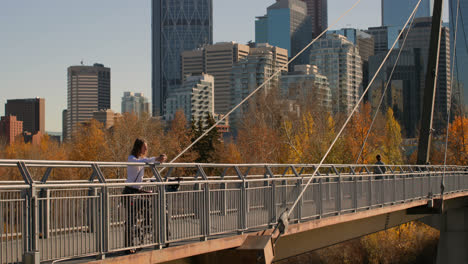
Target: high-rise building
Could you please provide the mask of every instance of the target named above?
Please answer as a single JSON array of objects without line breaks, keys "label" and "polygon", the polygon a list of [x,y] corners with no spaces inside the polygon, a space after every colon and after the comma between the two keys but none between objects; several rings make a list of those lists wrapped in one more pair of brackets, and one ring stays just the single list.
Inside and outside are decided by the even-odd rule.
[{"label": "high-rise building", "polygon": [[362,69],[363,75],[362,86],[367,87],[369,81],[368,70],[369,61],[369,57],[374,55],[374,45],[375,47],[374,37],[370,34],[369,34],[364,31],[358,29],[348,28],[344,28],[339,30],[332,30],[327,32],[327,34],[337,34],[345,36],[350,41],[357,46],[362,62]]},{"label": "high-rise building", "polygon": [[148,99],[146,97],[145,98],[143,93],[124,92],[124,96],[122,97],[121,112],[124,113],[132,113],[138,116],[140,116],[144,113],[150,113],[150,108]]},{"label": "high-rise building", "polygon": [[[395,117],[402,126],[404,136],[408,138],[412,138],[416,137],[421,117],[422,101],[421,99],[423,95],[420,88],[421,80],[425,78],[424,73],[424,68],[421,51],[420,49],[405,49],[401,54],[391,80],[389,78],[395,63],[398,56],[399,50],[394,50],[390,55],[382,70],[380,71],[368,92],[368,100],[374,110],[378,107],[387,82],[390,82],[385,95],[381,110],[384,111],[389,108],[393,109]],[[369,75],[374,76],[386,55],[386,53],[380,53],[369,58]]]},{"label": "high-rise building", "polygon": [[[267,8],[267,14],[261,17],[257,17],[255,24],[255,35],[256,43],[267,43],[288,50],[288,57],[295,57],[312,39],[312,34],[311,21],[307,14],[307,4],[300,0],[277,0],[277,2]],[[308,52],[305,52],[292,63],[295,65],[308,63]]]},{"label": "high-rise building", "polygon": [[180,58],[182,51],[195,49],[206,44],[212,44],[213,40],[213,0],[152,0],[152,110],[154,116],[160,116],[164,115],[164,104],[170,90],[181,85],[182,79]]},{"label": "high-rise building", "polygon": [[[257,47],[251,48],[248,56],[234,65],[232,70],[231,81],[232,88],[231,93],[231,108],[237,105],[246,97],[285,65],[288,61],[288,53],[286,49],[276,47],[266,44],[257,44]],[[244,106],[237,109],[230,117],[230,125],[235,129],[239,124],[239,120],[247,108],[245,104]],[[267,91],[273,87],[278,85],[279,76],[266,83],[262,89]]]},{"label": "high-rise building", "polygon": [[[434,128],[439,135],[446,126],[448,111],[450,109],[451,101],[451,76],[450,53],[450,35],[448,27],[442,27],[440,45],[440,50],[438,74],[436,94],[434,110]],[[407,39],[404,49],[419,49],[422,55],[423,65],[428,65],[428,60],[429,48],[432,20],[431,16],[424,18],[417,18],[414,20],[414,24]],[[422,78],[420,86],[421,92],[421,96],[420,100],[423,100],[423,93],[425,86],[425,78]],[[400,46],[406,34],[406,29],[402,35]],[[424,67],[424,74],[426,74],[427,67]]]},{"label": "high-rise building", "polygon": [[317,105],[320,110],[331,112],[332,103],[331,92],[327,77],[318,72],[318,67],[314,65],[296,65],[293,72],[283,74],[280,78],[280,84],[281,94],[283,98],[287,98],[296,101],[301,99],[311,100],[309,104]]},{"label": "high-rise building", "polygon": [[332,94],[333,110],[335,112],[349,113],[356,104],[362,91],[362,81],[363,77],[361,56],[357,47],[344,36],[335,34],[331,34],[316,42],[312,46],[310,57],[310,63],[317,66],[320,73],[327,76]]},{"label": "high-rise building", "polygon": [[45,99],[41,98],[34,98],[30,99],[19,99],[7,100],[7,103],[5,105],[5,116],[16,116],[17,120],[23,122],[23,131],[28,132],[34,135],[38,132],[45,133]]},{"label": "high-rise building", "polygon": [[[401,28],[406,22],[416,6],[419,0],[382,0],[381,2],[382,14],[381,18],[383,26],[399,26],[401,30]],[[431,9],[432,11],[431,2],[433,1],[422,1],[416,13],[416,18],[421,17],[427,17],[431,16]]]},{"label": "high-rise building", "polygon": [[[386,26],[382,26],[380,27],[372,27],[368,28],[365,32],[373,36],[374,40],[374,54],[385,53],[387,53],[389,49],[389,34],[388,27]],[[395,40],[396,39],[392,39],[392,45]]]},{"label": "high-rise building", "polygon": [[328,26],[328,14],[327,1],[329,0],[301,0],[307,3],[307,13],[310,17],[311,21],[313,37],[315,37],[322,33]]},{"label": "high-rise building", "polygon": [[372,35],[367,33],[364,31],[358,29],[348,28],[344,28],[337,30],[331,30],[326,33],[329,34],[337,34],[345,36],[350,41],[355,45],[356,45],[359,51],[360,56],[363,61],[368,61],[369,57],[374,55],[374,39]]},{"label": "high-rise building", "polygon": [[23,122],[18,120],[17,120],[16,116],[3,116],[0,120],[0,138],[6,143],[10,145],[15,142],[15,138],[22,135],[23,131]]},{"label": "high-rise building", "polygon": [[208,114],[214,117],[214,102],[213,98],[214,86],[214,77],[207,74],[200,74],[202,75],[191,76],[187,76],[182,85],[178,88],[171,91],[167,99],[165,113],[165,119],[169,121],[174,119],[176,111],[183,110],[184,113],[188,121],[192,121],[204,120]]},{"label": "high-rise building", "polygon": [[67,115],[62,118],[66,121],[64,135],[68,136],[64,140],[69,140],[79,123],[87,121],[93,117],[93,112],[110,109],[111,101],[110,97],[111,79],[110,68],[104,67],[104,65],[95,63],[93,66],[70,66],[68,69],[68,94],[67,111],[63,112]]},{"label": "high-rise building", "polygon": [[[454,75],[455,73],[453,86],[454,88],[454,101],[458,102],[461,106],[468,104],[468,92],[463,90],[468,88],[468,67],[465,66],[468,65],[468,44],[467,39],[464,34],[468,29],[468,1],[449,0],[450,30],[451,47],[452,53],[456,55],[454,69],[452,69]],[[460,2],[459,11],[459,18],[458,20],[456,52],[454,51],[455,31],[457,15],[457,3]],[[454,115],[459,115],[459,109],[453,109],[458,112]]]},{"label": "high-rise building", "polygon": [[[386,26],[389,40],[389,45],[392,45],[394,42],[416,6],[419,0],[381,0],[381,12],[382,26]],[[431,1],[427,0],[421,2],[416,13],[416,18],[423,17],[431,17]]]},{"label": "high-rise building", "polygon": [[184,75],[195,75],[205,73],[212,75],[214,78],[214,98],[215,112],[218,114],[225,114],[230,110],[231,82],[231,73],[233,65],[248,55],[250,50],[249,46],[240,44],[233,42],[224,42],[211,45],[207,45],[199,49],[190,51],[184,51],[182,54],[182,71]]}]

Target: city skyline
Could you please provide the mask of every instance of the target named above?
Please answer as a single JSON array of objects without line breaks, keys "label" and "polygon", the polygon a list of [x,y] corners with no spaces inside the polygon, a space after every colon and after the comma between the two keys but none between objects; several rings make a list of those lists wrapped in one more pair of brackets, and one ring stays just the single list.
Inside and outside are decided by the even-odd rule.
[{"label": "city skyline", "polygon": [[[111,109],[120,111],[120,97],[123,91],[142,92],[149,95],[151,91],[151,1],[132,3],[125,1],[104,1],[97,3],[91,11],[84,2],[80,4],[51,0],[38,3],[31,0],[27,9],[21,3],[12,2],[4,3],[0,12],[0,24],[9,26],[0,28],[5,40],[0,51],[0,55],[7,61],[0,66],[0,86],[2,90],[1,106],[9,99],[40,97],[46,99],[46,131],[61,131],[61,109],[66,109],[66,67],[79,64],[82,59],[87,64],[98,62],[110,67],[113,71]],[[263,0],[252,3],[242,0],[235,3],[222,3],[214,1],[214,43],[222,41],[233,41],[244,43],[254,39],[254,26],[255,16],[264,12],[265,8],[275,2]],[[380,26],[380,2],[367,0],[362,2],[353,12],[333,28],[354,27],[363,29],[372,26]],[[329,25],[353,3],[342,0],[329,0]],[[242,8],[241,2],[249,5],[249,9]],[[4,115],[4,109],[0,106],[0,115]],[[65,11],[74,10],[73,15]],[[237,14],[244,14],[240,18]]]}]

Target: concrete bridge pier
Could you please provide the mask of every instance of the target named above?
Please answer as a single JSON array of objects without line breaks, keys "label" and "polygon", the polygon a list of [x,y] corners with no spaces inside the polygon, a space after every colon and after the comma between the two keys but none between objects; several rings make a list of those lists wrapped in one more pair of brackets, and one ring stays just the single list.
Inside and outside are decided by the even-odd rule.
[{"label": "concrete bridge pier", "polygon": [[448,210],[437,216],[432,217],[440,217],[440,237],[438,246],[437,259],[438,264],[452,264],[468,263],[468,208],[468,207],[456,208]]}]

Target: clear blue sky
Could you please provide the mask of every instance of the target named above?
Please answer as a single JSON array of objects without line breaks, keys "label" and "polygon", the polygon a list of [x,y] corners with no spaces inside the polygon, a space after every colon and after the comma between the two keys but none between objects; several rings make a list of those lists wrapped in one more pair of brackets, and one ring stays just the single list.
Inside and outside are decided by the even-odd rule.
[{"label": "clear blue sky", "polygon": [[[66,108],[67,90],[67,75],[66,70],[68,66],[79,64],[82,59],[88,65],[98,61],[111,68],[111,101],[113,110],[120,112],[121,97],[124,91],[142,92],[151,98],[151,49],[150,0],[82,0],[78,1],[56,0],[9,0],[0,2],[0,115],[4,115],[4,105],[7,99],[41,97],[46,98],[46,131],[61,131],[62,110]],[[254,24],[255,16],[264,15],[267,7],[276,0],[214,0],[214,41],[233,41],[244,43],[254,39]],[[363,28],[380,25],[380,0],[362,0],[359,6],[334,28],[349,27]],[[355,2],[352,0],[329,0],[329,25]]]}]

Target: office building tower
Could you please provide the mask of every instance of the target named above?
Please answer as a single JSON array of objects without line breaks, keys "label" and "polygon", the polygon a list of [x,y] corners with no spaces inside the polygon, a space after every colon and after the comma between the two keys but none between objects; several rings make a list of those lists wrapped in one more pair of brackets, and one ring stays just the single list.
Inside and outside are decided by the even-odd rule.
[{"label": "office building tower", "polygon": [[150,107],[148,99],[146,97],[145,98],[143,93],[124,92],[124,96],[122,97],[121,110],[122,113],[132,113],[138,116],[140,116],[144,113],[150,113]]},{"label": "office building tower", "polygon": [[315,37],[322,33],[328,26],[328,14],[327,1],[329,0],[301,0],[307,3],[307,13],[310,17],[311,21],[313,36],[314,37]]},{"label": "office building tower", "polygon": [[[419,1],[420,0],[382,0],[381,2],[382,14],[381,18],[382,26],[389,26],[393,27],[396,26],[402,28],[404,24],[405,24]],[[431,1],[427,0],[421,2],[416,13],[416,18],[421,17],[431,17]]]},{"label": "office building tower", "polygon": [[[380,27],[372,27],[368,28],[365,32],[373,36],[374,42],[374,54],[385,53],[387,53],[389,49],[389,38],[388,27],[386,26],[382,26]],[[392,39],[392,45],[395,40],[396,39]]]},{"label": "office building tower", "polygon": [[364,31],[358,29],[348,28],[344,28],[337,30],[331,30],[326,33],[329,34],[336,34],[344,36],[358,48],[360,56],[363,61],[368,61],[369,57],[374,55],[374,48],[375,44],[374,41],[374,37],[370,34],[369,34]]},{"label": "office building tower", "polygon": [[[452,56],[456,54],[454,69],[452,69],[454,75],[453,94],[453,99],[460,106],[468,105],[468,92],[464,90],[468,88],[468,67],[465,66],[468,65],[468,45],[467,38],[465,38],[465,33],[468,29],[468,1],[460,1],[458,22],[456,51],[454,51],[455,31],[457,16],[457,0],[449,0],[450,29],[450,33]],[[456,111],[455,115],[460,115],[460,109],[453,109]]]},{"label": "office building tower", "polygon": [[362,69],[363,75],[362,86],[367,87],[369,80],[368,71],[369,57],[374,55],[374,45],[375,47],[374,37],[364,31],[358,29],[348,28],[344,28],[339,30],[332,30],[327,32],[327,34],[337,34],[345,36],[350,41],[357,46],[362,62]]},{"label": "office building tower", "polygon": [[[232,70],[231,81],[232,88],[231,93],[231,109],[237,105],[246,97],[268,79],[276,72],[284,67],[288,60],[288,50],[266,44],[257,44],[256,48],[251,48],[248,56],[234,65]],[[236,129],[242,116],[247,110],[247,104],[244,104],[243,106],[234,111],[230,117],[230,123],[232,128]],[[267,91],[273,87],[277,87],[279,76],[276,76],[261,89]]]},{"label": "office building tower", "polygon": [[[397,38],[400,32],[410,16],[417,4],[419,0],[382,0],[381,5],[382,10],[381,11],[382,26],[386,26],[388,31],[389,46],[391,46]],[[423,17],[431,17],[431,1],[426,0],[421,2],[416,13],[416,18]]]},{"label": "office building tower", "polygon": [[45,133],[45,99],[41,98],[34,98],[30,99],[19,99],[7,100],[7,103],[5,105],[5,116],[16,116],[16,119],[23,122],[23,131],[35,134],[38,132]]},{"label": "office building tower", "polygon": [[[451,101],[451,76],[450,53],[450,35],[448,27],[442,27],[441,33],[439,62],[438,75],[434,112],[433,128],[436,130],[436,134],[442,133],[446,126],[448,111],[450,109]],[[419,49],[422,55],[423,65],[428,65],[428,60],[429,48],[432,20],[431,16],[426,18],[415,18],[414,25],[409,34],[404,48],[405,50],[412,49]],[[422,78],[420,87],[421,91],[421,96],[420,100],[423,100],[423,93],[425,86],[425,78]],[[406,34],[406,30],[405,30],[400,40],[400,47]],[[427,69],[424,69],[424,74],[426,74]]]},{"label": "office building tower", "polygon": [[[16,116],[3,116],[0,120],[0,138],[1,142],[0,143],[5,143],[9,145],[13,144],[15,142],[15,138],[19,137],[22,135],[23,131],[23,122],[18,120],[17,120]],[[22,137],[21,140],[23,140]]]},{"label": "office building tower", "polygon": [[286,98],[293,101],[306,100],[312,105],[316,105],[318,110],[330,112],[332,108],[331,93],[327,77],[319,73],[317,65],[296,65],[293,72],[285,73],[280,77],[280,87],[282,98]]},{"label": "office building tower", "polygon": [[233,65],[238,62],[249,54],[250,46],[240,44],[233,42],[224,42],[211,45],[207,45],[199,49],[190,51],[184,51],[182,54],[182,71],[184,75],[198,75],[202,73],[206,73],[214,77],[214,98],[215,112],[218,114],[225,114],[230,110],[231,82],[231,73]]},{"label": "office building tower", "polygon": [[207,44],[212,44],[213,40],[213,0],[152,0],[152,111],[154,116],[160,116],[164,115],[164,104],[170,90],[181,85],[182,79],[180,57],[182,52],[186,50],[192,50]]},{"label": "office building tower", "polygon": [[[267,8],[267,14],[261,17],[257,17],[255,24],[255,35],[256,43],[267,43],[271,45],[286,49],[289,57],[295,57],[312,39],[312,30],[310,17],[307,16],[307,4],[300,0],[278,0],[277,2]],[[293,65],[308,63],[308,52],[305,52],[300,56],[293,62]]]},{"label": "office building tower", "polygon": [[110,68],[104,67],[104,65],[95,63],[93,66],[70,66],[68,69],[68,94],[67,111],[63,112],[67,115],[62,118],[66,121],[65,131],[64,134],[68,136],[63,139],[67,140],[71,138],[79,123],[87,121],[92,118],[93,112],[110,109],[111,102],[110,97],[111,79]]},{"label": "office building tower", "polygon": [[[398,57],[399,50],[394,50],[390,55],[387,62],[377,76],[369,90],[368,95],[368,100],[374,110],[376,110],[379,104],[387,82],[389,83],[380,111],[384,112],[389,108],[393,109],[395,117],[402,126],[403,134],[405,138],[412,138],[416,137],[421,117],[422,101],[423,92],[420,88],[421,82],[425,77],[424,72],[425,70],[420,49],[405,49],[401,54],[391,80],[390,75]],[[369,62],[369,75],[374,76],[386,55],[386,53],[380,53],[370,57]]]},{"label": "office building tower", "polygon": [[357,47],[344,36],[335,34],[331,34],[316,42],[312,46],[310,57],[310,62],[318,67],[320,73],[327,76],[332,94],[332,106],[333,112],[338,112],[349,113],[356,104],[362,91],[362,81],[363,77],[361,56]]},{"label": "office building tower", "polygon": [[170,121],[174,119],[175,113],[179,110],[183,110],[187,120],[192,121],[204,120],[209,115],[214,118],[214,102],[213,98],[214,86],[214,77],[207,74],[200,74],[202,75],[187,76],[182,85],[178,88],[171,91],[167,99],[165,113],[165,120]]}]

